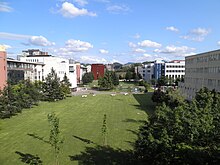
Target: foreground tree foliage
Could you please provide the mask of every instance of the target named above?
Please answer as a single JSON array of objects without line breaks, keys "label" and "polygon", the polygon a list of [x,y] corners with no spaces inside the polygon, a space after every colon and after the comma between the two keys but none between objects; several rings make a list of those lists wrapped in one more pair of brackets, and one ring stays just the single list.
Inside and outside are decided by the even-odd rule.
[{"label": "foreground tree foliage", "polygon": [[145,123],[145,125],[140,128],[140,132],[138,136],[138,139],[135,144],[135,153],[141,164],[147,163],[152,164],[219,164],[220,162],[220,94],[214,91],[210,91],[206,88],[202,88],[197,94],[194,100],[190,102],[183,101],[181,97],[174,92],[170,92],[164,95],[166,101],[157,105],[154,115],[150,116],[149,121]]},{"label": "foreground tree foliage", "polygon": [[9,82],[8,85],[2,90],[4,91],[0,91],[0,118],[8,118],[20,112],[24,108],[30,108],[34,105],[37,105],[40,99],[40,93],[35,83],[30,82],[30,80],[25,80],[20,82],[16,85],[11,85]]},{"label": "foreground tree foliage", "polygon": [[0,118],[9,118],[14,115],[21,112],[23,108],[30,108],[38,104],[40,100],[49,101],[55,101],[63,99],[70,94],[70,88],[69,88],[71,85],[66,75],[64,76],[63,81],[60,82],[54,70],[52,69],[51,73],[48,75],[45,82],[35,81],[37,82],[31,82],[28,78],[28,80],[21,81],[15,85],[11,85],[9,82],[7,85],[1,92],[0,90]]}]

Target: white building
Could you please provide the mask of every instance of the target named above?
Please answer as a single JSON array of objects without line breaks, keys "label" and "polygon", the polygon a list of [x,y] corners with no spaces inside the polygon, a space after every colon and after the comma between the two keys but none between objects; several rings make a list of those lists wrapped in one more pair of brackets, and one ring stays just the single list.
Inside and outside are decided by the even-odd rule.
[{"label": "white building", "polygon": [[165,63],[165,75],[168,79],[169,80],[175,81],[178,77],[180,79],[184,78],[185,74],[185,61],[183,60],[175,60],[173,61],[172,61]]},{"label": "white building", "polygon": [[185,72],[185,61],[183,60],[176,60],[168,62],[166,62],[162,60],[155,60],[154,62],[148,63],[144,65],[136,67],[136,73],[138,72],[143,78],[145,81],[149,82],[153,79],[158,79],[162,76],[166,76],[169,80],[175,81],[177,78],[182,79],[180,78],[184,78]]},{"label": "white building", "polygon": [[202,88],[202,87],[206,87],[210,90],[216,89],[215,90],[219,92],[220,92],[220,50],[214,50],[216,51],[212,51],[195,55],[191,56],[187,56],[185,59],[186,63],[186,68],[185,79],[184,83],[183,83],[179,85],[180,91],[187,97],[185,98],[191,99],[195,97],[196,92]]},{"label": "white building", "polygon": [[137,69],[136,73],[138,72],[142,77],[145,81],[150,82],[153,78],[154,80],[154,63],[150,63],[140,66],[136,67],[136,71]]},{"label": "white building", "polygon": [[60,80],[62,80],[66,72],[66,74],[71,84],[71,88],[76,88],[77,86],[77,84],[76,79],[77,81],[76,74],[76,64],[71,60],[66,59],[52,56],[47,54],[47,53],[39,51],[40,50],[34,50],[34,54],[32,49],[31,51],[32,55],[28,55],[27,51],[23,51],[23,55],[20,56],[20,61],[27,62],[38,63],[40,63],[44,64],[44,69],[42,70],[35,68],[37,74],[42,75],[42,81],[44,81],[45,77],[50,73],[52,68],[55,70]]}]

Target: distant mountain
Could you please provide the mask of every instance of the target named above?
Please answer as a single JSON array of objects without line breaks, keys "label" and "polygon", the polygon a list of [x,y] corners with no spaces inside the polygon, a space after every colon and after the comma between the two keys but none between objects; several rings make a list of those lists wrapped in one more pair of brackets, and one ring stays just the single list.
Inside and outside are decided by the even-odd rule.
[{"label": "distant mountain", "polygon": [[134,64],[134,62],[129,62],[124,65],[127,65]]}]

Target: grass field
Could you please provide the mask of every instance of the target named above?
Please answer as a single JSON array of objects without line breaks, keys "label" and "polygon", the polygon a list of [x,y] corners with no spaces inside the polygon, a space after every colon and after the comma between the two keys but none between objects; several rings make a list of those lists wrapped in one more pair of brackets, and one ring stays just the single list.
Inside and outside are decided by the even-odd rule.
[{"label": "grass field", "polygon": [[[49,135],[49,128],[47,118],[47,113],[54,112],[60,118],[60,129],[64,140],[59,158],[59,162],[63,165],[74,164],[117,164],[123,161],[123,155],[126,159],[127,154],[132,148],[132,144],[136,138],[136,134],[140,125],[147,119],[147,112],[152,112],[153,108],[153,105],[150,99],[150,94],[146,95],[141,94],[125,96],[123,95],[117,95],[114,97],[102,94],[94,97],[90,96],[83,98],[76,96],[54,103],[43,102],[38,106],[28,110],[25,110],[20,114],[9,119],[0,120],[0,165],[19,165],[28,160],[40,159],[45,165],[54,165],[54,159],[53,150],[48,143]],[[103,143],[103,137],[101,131],[104,113],[107,115],[107,143],[109,147],[102,147]]]}]

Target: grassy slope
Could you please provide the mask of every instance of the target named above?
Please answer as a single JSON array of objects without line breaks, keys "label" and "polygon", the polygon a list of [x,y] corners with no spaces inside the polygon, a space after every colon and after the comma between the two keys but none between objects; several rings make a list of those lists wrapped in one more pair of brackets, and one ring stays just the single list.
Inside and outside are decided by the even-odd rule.
[{"label": "grassy slope", "polygon": [[[17,151],[26,154],[38,155],[43,162],[45,164],[49,165],[54,163],[52,150],[49,144],[44,141],[48,141],[49,133],[49,129],[47,119],[47,114],[54,111],[60,119],[60,128],[65,141],[62,148],[62,153],[59,160],[60,160],[61,164],[77,164],[77,161],[71,162],[69,156],[73,156],[80,153],[85,150],[86,147],[94,147],[98,145],[102,145],[103,138],[101,132],[103,116],[105,113],[107,116],[107,125],[108,129],[107,142],[110,147],[116,149],[128,150],[132,149],[130,142],[134,142],[136,138],[135,132],[141,124],[141,120],[147,120],[147,115],[145,111],[149,111],[152,107],[151,103],[147,95],[129,95],[131,96],[117,95],[115,98],[108,95],[97,95],[96,97],[88,96],[88,98],[74,97],[54,103],[49,103],[43,102],[39,106],[32,109],[23,111],[23,113],[13,117],[13,118],[0,121],[0,161],[2,165],[23,164],[19,159],[19,155],[15,153]],[[89,140],[93,143],[88,144],[78,139],[81,138]],[[33,137],[27,134],[35,134],[39,139]],[[73,136],[80,137],[75,139]]]}]

